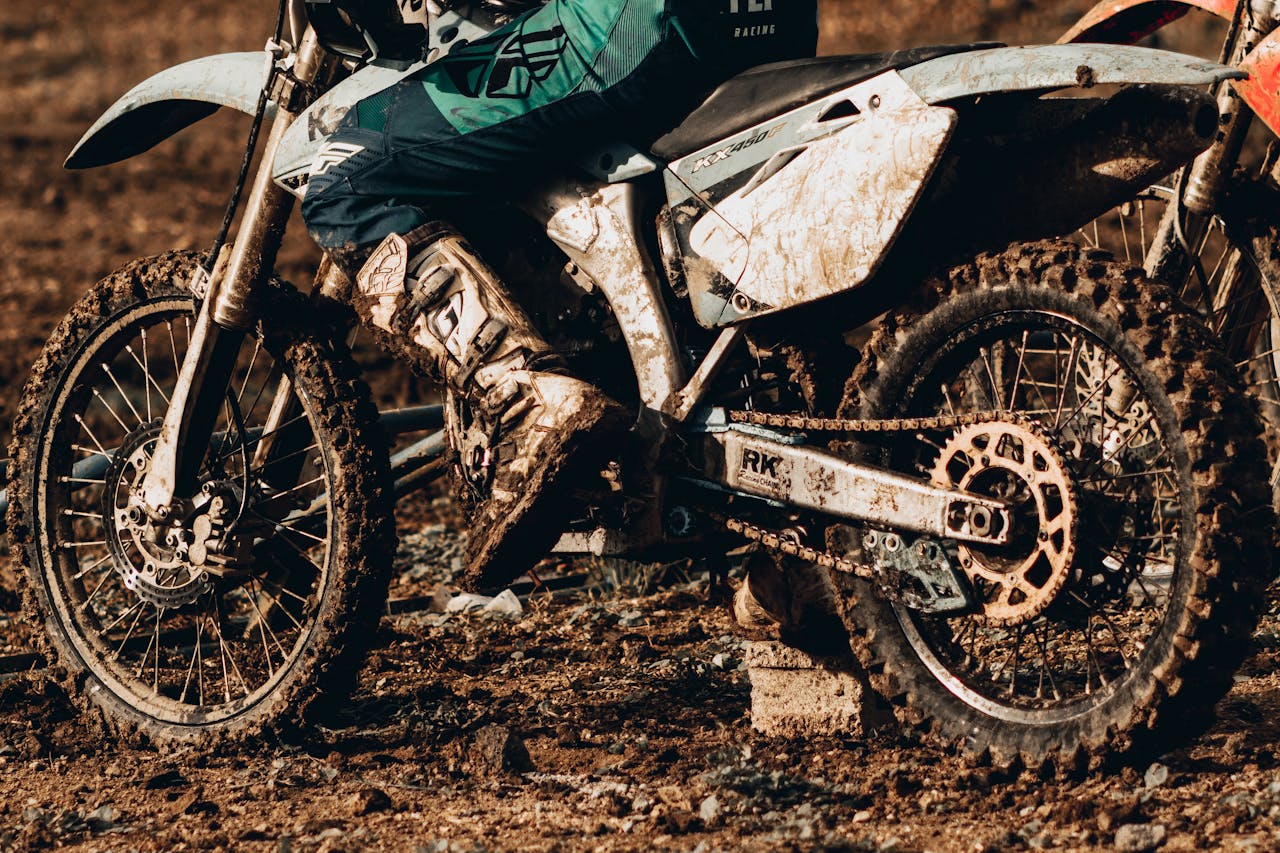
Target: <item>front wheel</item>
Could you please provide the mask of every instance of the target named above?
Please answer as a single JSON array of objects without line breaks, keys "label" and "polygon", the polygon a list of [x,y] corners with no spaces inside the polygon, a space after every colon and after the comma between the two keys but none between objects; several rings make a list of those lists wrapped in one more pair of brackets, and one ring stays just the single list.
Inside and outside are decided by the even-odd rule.
[{"label": "front wheel", "polygon": [[844,414],[875,418],[992,412],[992,423],[893,439],[865,452],[877,462],[945,484],[1008,500],[1018,527],[1006,547],[960,546],[952,555],[974,591],[976,606],[961,615],[928,614],[889,600],[863,581],[839,576],[847,625],[873,680],[905,721],[944,743],[957,743],[1006,763],[1081,762],[1115,752],[1162,750],[1198,731],[1228,687],[1256,622],[1260,589],[1269,579],[1272,518],[1257,417],[1237,372],[1207,329],[1162,287],[1119,265],[1091,259],[1075,247],[1044,243],[982,258],[930,283],[915,307],[890,316],[875,335],[849,387]]},{"label": "front wheel", "polygon": [[120,734],[157,741],[235,739],[297,724],[317,701],[341,696],[353,679],[385,602],[393,538],[387,494],[387,457],[367,392],[344,348],[334,343],[303,298],[274,280],[266,289],[260,327],[246,339],[199,476],[201,489],[179,517],[156,523],[131,506],[129,496],[142,482],[188,346],[197,303],[185,286],[200,259],[189,253],[173,253],[134,262],[105,279],[79,301],[51,337],[24,390],[15,430],[9,526],[15,551],[27,571],[25,606],[47,629],[48,653],[70,673],[73,692]]}]

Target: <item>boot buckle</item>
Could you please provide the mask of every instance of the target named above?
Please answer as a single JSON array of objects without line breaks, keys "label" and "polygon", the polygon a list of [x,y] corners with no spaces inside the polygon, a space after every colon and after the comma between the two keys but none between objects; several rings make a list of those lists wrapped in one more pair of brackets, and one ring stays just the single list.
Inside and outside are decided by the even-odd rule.
[{"label": "boot buckle", "polygon": [[464,359],[460,361],[459,370],[454,379],[455,386],[461,389],[467,385],[476,371],[493,352],[506,334],[507,324],[496,318],[490,316],[476,333],[468,345]]}]

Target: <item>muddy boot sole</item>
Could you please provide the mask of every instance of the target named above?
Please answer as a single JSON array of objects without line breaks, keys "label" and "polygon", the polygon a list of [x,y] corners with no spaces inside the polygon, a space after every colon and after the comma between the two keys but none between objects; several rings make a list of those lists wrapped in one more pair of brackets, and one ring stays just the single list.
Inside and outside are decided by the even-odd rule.
[{"label": "muddy boot sole", "polygon": [[462,586],[470,591],[502,586],[527,571],[547,555],[571,519],[574,503],[564,497],[564,484],[588,477],[608,459],[608,441],[628,429],[632,418],[627,409],[603,396],[578,415],[579,427],[545,448],[547,461],[532,474],[517,502],[500,507],[501,519],[491,520],[483,516],[490,509],[481,503],[473,529],[488,531],[484,537],[473,535],[468,541],[467,570],[462,579]]}]

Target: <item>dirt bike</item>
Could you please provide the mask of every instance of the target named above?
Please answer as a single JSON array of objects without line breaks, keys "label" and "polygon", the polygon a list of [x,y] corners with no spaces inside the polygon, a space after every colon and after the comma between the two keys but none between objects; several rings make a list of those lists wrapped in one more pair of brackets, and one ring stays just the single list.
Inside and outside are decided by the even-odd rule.
[{"label": "dirt bike", "polygon": [[[1128,269],[1042,236],[1071,231],[1208,146],[1218,115],[1203,88],[1239,73],[1217,64],[1144,48],[1086,45],[1003,48],[969,45],[797,61],[753,69],[721,85],[675,129],[640,148],[620,141],[586,156],[464,231],[514,285],[571,368],[635,409],[635,422],[606,467],[566,496],[579,510],[554,549],[559,554],[719,557],[744,542],[828,568],[839,585],[848,632],[881,691],[938,740],[1033,763],[1166,747],[1200,725],[1229,684],[1254,624],[1273,516],[1266,492],[1248,475],[1265,457],[1241,379],[1208,330],[1161,286]],[[347,347],[349,281],[326,261],[307,296],[271,274],[292,200],[303,194],[326,136],[351,105],[407,72],[350,63],[324,50],[296,3],[264,53],[213,56],[161,72],[124,96],[87,132],[67,162],[79,169],[133,156],[224,105],[253,114],[275,116],[232,243],[205,256],[180,251],[130,263],[86,293],[55,331],[25,386],[13,444],[8,531],[27,574],[26,604],[80,702],[122,735],[161,741],[234,739],[291,728],[342,702],[373,636],[389,586],[392,498],[437,477],[476,482],[485,439],[459,427],[460,402],[377,413]],[[430,19],[437,55],[486,31],[483,10],[453,9]],[[890,311],[861,360],[848,356],[845,334]],[[1088,84],[1125,87],[1112,99],[1042,97]],[[384,433],[430,433],[391,455]]]},{"label": "dirt bike", "polygon": [[[1251,395],[1261,403],[1271,460],[1268,482],[1280,501],[1280,251],[1280,225],[1274,212],[1278,203],[1275,136],[1280,129],[1280,96],[1275,85],[1280,76],[1280,8],[1273,3],[1244,0],[1189,0],[1169,3],[1129,0],[1099,3],[1060,39],[1061,43],[1135,43],[1197,9],[1229,22],[1219,59],[1247,73],[1249,78],[1220,83],[1215,94],[1223,120],[1212,145],[1187,168],[1153,185],[1132,200],[1074,233],[1071,238],[1088,246],[1104,249],[1130,263],[1140,263],[1151,276],[1170,283],[1222,339],[1227,352],[1247,374]],[[1266,155],[1258,159],[1256,150],[1266,147]]]}]

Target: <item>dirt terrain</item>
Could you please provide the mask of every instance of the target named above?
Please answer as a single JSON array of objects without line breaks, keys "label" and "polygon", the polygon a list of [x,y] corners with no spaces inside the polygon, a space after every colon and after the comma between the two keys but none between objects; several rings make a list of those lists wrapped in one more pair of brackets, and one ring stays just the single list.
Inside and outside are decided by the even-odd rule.
[{"label": "dirt terrain", "polygon": [[[596,571],[588,591],[533,595],[518,616],[413,614],[384,619],[379,643],[348,711],[294,743],[233,750],[133,749],[102,737],[92,723],[76,716],[56,685],[40,672],[0,682],[0,849],[169,850],[778,850],[811,849],[973,851],[1015,849],[1275,849],[1280,846],[1280,615],[1265,619],[1257,647],[1210,733],[1154,764],[1071,779],[1000,773],[916,746],[909,733],[886,731],[861,740],[770,741],[752,733],[742,649],[724,609],[725,590],[712,587],[698,566],[675,566],[654,583],[651,571],[616,565]],[[92,282],[135,256],[208,245],[236,168],[246,121],[220,114],[134,161],[87,173],[65,172],[59,164],[81,133],[120,92],[164,66],[216,51],[257,49],[270,27],[274,4],[204,0],[181,3],[4,0],[0,10],[0,333],[0,434],[5,442],[21,379],[61,312]],[[1049,41],[1088,5],[1010,0],[877,4],[827,0],[823,50],[833,52],[968,40]],[[406,507],[393,596],[431,589],[456,571],[457,540],[444,528],[419,529],[430,508]],[[280,260],[284,275],[304,282],[317,254],[297,228]],[[0,654],[28,649],[27,627],[12,612],[0,615]],[[386,373],[377,385],[383,402],[412,400],[418,392],[400,373]],[[1192,21],[1166,45],[1208,50],[1208,24]],[[0,561],[0,607],[12,611],[15,578]]]}]

